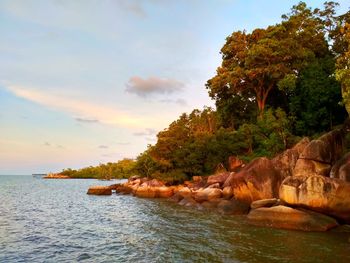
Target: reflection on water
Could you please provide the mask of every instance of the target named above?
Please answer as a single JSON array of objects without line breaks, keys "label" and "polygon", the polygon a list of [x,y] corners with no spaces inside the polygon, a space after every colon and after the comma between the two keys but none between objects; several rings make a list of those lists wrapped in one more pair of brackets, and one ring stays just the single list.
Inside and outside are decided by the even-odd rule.
[{"label": "reflection on water", "polygon": [[346,262],[350,262],[350,252],[349,233],[310,233],[253,227],[246,224],[243,217],[222,216],[217,214],[183,207],[165,200],[152,200],[120,195],[104,196],[90,196],[85,194],[89,185],[112,183],[92,180],[46,180],[36,179],[29,176],[0,176],[0,262],[142,262]]}]

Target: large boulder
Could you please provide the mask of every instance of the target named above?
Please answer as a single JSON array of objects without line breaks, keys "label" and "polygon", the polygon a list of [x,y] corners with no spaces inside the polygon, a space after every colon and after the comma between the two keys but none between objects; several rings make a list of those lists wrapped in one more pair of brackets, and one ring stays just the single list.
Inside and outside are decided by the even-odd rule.
[{"label": "large boulder", "polygon": [[173,196],[174,192],[174,191],[173,187],[161,186],[162,187],[157,187],[156,190],[156,197],[161,198],[168,198],[172,196]]},{"label": "large boulder", "polygon": [[319,139],[320,140],[326,143],[326,144],[330,150],[331,156],[331,164],[333,164],[339,159],[342,157],[344,150],[344,141],[345,135],[344,131],[340,129],[336,129],[329,132],[321,136]]},{"label": "large boulder", "polygon": [[135,194],[135,196],[143,198],[156,198],[157,192],[157,191],[156,187],[146,186],[141,186],[137,188],[134,194]]},{"label": "large boulder", "polygon": [[226,215],[239,215],[246,214],[249,212],[250,206],[247,204],[234,199],[230,199],[232,200],[223,200],[219,202],[217,207],[219,212]]},{"label": "large boulder", "polygon": [[227,178],[229,177],[230,173],[226,172],[222,173],[221,173],[209,176],[207,181],[207,185],[212,185],[217,183],[221,185],[223,185]]},{"label": "large boulder", "polygon": [[195,191],[193,194],[194,199],[198,202],[211,201],[209,200],[217,199],[222,197],[222,190],[217,188],[204,188],[206,189]]},{"label": "large boulder", "polygon": [[350,222],[350,183],[340,180],[321,176],[313,175],[314,176],[309,176],[287,177],[282,183],[279,192],[280,199],[288,205],[295,206],[305,207],[309,209],[333,216],[346,222]]},{"label": "large boulder", "polygon": [[319,175],[328,177],[331,169],[331,165],[327,163],[320,162],[312,160],[304,159],[298,159],[295,166],[293,174],[293,176],[306,176]]},{"label": "large boulder", "polygon": [[310,211],[304,210],[300,210],[280,205],[276,206],[268,208],[264,207],[252,210],[250,212],[247,217],[249,223],[254,225],[278,228],[298,230],[309,231],[326,231],[331,228],[338,226],[337,220],[322,214]]},{"label": "large boulder", "polygon": [[247,165],[239,172],[235,174],[232,174],[228,177],[223,186],[231,186],[233,190],[233,196],[238,200],[246,203],[250,203],[256,200],[278,197],[278,190],[282,179],[279,174],[275,169],[270,159],[264,158],[257,158]]},{"label": "large boulder", "polygon": [[222,195],[223,199],[231,199],[233,196],[233,190],[231,186],[227,186],[225,187],[224,187],[222,192],[223,196]]},{"label": "large boulder", "polygon": [[149,180],[142,183],[141,186],[157,187],[164,186],[165,186],[165,183],[156,179],[151,179],[153,180]]},{"label": "large boulder", "polygon": [[331,170],[330,175],[331,178],[338,178],[345,181],[350,182],[350,153],[347,153],[339,160],[334,164]]},{"label": "large boulder", "polygon": [[92,195],[111,195],[112,193],[112,189],[108,186],[93,186],[89,187],[87,194]]},{"label": "large boulder", "polygon": [[304,151],[300,154],[300,158],[303,159],[311,160],[324,163],[330,164],[332,159],[331,150],[331,146],[325,142],[321,140],[317,139],[318,140],[313,140],[305,147]]},{"label": "large boulder", "polygon": [[300,155],[303,151],[305,148],[310,142],[309,138],[305,137],[301,140],[294,146],[290,149],[288,149],[275,157],[271,160],[276,170],[280,175],[283,179],[289,176],[292,176],[295,166]]}]

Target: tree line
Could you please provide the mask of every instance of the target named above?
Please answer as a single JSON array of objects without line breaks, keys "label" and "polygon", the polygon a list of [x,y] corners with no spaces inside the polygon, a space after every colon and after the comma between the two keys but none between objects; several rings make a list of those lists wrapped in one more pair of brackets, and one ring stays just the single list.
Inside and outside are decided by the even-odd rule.
[{"label": "tree line", "polygon": [[216,109],[205,107],[201,110],[196,109],[188,114],[184,113],[167,128],[157,134],[157,142],[150,146],[133,161],[129,163],[130,173],[137,173],[149,177],[158,178],[169,181],[181,181],[190,178],[194,175],[204,175],[212,173],[220,163],[227,167],[228,156],[236,156],[246,161],[261,156],[271,157],[293,145],[303,136],[314,137],[343,123],[350,111],[350,11],[340,15],[336,15],[337,2],[325,2],[322,9],[308,7],[303,1],[292,7],[288,14],[282,15],[280,23],[263,28],[258,28],[249,33],[245,31],[236,31],[226,38],[226,42],[221,50],[222,62],[215,74],[205,85],[210,97],[215,101]]}]

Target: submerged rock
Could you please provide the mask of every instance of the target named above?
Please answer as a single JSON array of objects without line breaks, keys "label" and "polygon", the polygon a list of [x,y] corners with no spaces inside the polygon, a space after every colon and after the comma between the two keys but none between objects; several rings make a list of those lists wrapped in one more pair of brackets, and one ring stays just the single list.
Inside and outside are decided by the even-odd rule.
[{"label": "submerged rock", "polygon": [[330,215],[349,223],[350,221],[350,184],[341,180],[320,176],[300,176],[296,177],[289,177],[284,180],[280,188],[279,194],[282,201],[292,206],[296,206],[305,207],[309,209]]},{"label": "submerged rock", "polygon": [[247,217],[249,223],[254,225],[261,226],[279,228],[296,230],[309,231],[326,231],[334,227],[339,226],[336,220],[332,218],[322,214],[310,211],[304,210],[300,210],[280,205],[275,207],[265,208],[266,207],[251,210]]},{"label": "submerged rock", "polygon": [[89,187],[89,188],[87,192],[87,194],[92,195],[111,195],[112,193],[112,189],[108,186],[93,186]]},{"label": "submerged rock", "polygon": [[250,206],[247,204],[234,199],[230,199],[232,200],[223,200],[218,203],[217,207],[220,213],[228,215],[238,215],[247,214],[249,210]]}]

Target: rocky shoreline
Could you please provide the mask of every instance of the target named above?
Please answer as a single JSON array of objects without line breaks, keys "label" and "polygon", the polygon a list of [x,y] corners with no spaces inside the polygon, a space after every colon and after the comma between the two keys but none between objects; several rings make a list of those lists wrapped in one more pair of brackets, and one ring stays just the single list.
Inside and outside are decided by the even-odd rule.
[{"label": "rocky shoreline", "polygon": [[348,128],[346,124],[342,129],[334,130],[314,140],[304,138],[292,148],[287,150],[270,160],[264,157],[256,159],[246,165],[237,159],[229,172],[222,172],[206,177],[194,176],[192,181],[187,181],[182,185],[167,186],[163,182],[153,179],[142,178],[135,176],[130,178],[126,183],[107,186],[93,186],[88,190],[88,194],[109,195],[115,192],[121,194],[131,194],[137,197],[146,198],[167,198],[183,206],[192,207],[203,210],[214,210],[227,215],[246,215],[248,222],[253,225],[307,231],[326,231],[341,225],[350,224],[350,153],[344,154],[344,143]]}]

